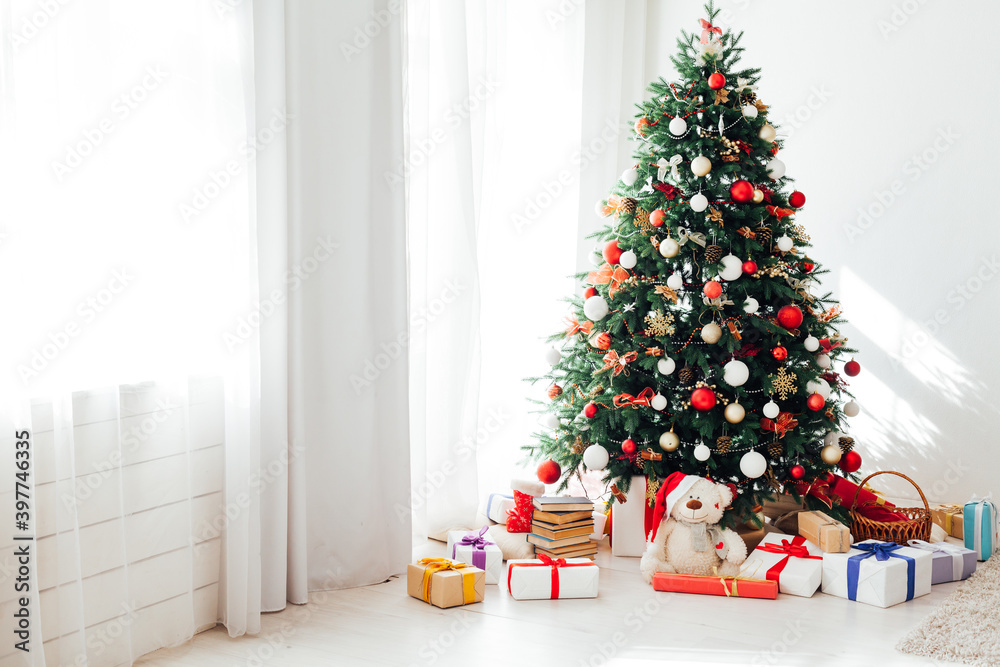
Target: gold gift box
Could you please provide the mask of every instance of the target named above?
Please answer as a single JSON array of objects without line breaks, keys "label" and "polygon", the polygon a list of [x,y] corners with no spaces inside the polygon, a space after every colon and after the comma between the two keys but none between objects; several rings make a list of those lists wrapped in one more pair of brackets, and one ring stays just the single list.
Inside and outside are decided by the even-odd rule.
[{"label": "gold gift box", "polygon": [[933,522],[944,529],[951,536],[960,539],[964,539],[963,520],[963,505],[948,504],[946,505],[935,505],[930,508]]},{"label": "gold gift box", "polygon": [[407,593],[412,597],[422,600],[440,608],[447,608],[483,601],[485,588],[485,571],[467,564],[442,558],[425,558],[414,564],[409,564],[407,570]]},{"label": "gold gift box", "polygon": [[845,553],[851,550],[852,538],[851,533],[847,526],[833,519],[824,513],[819,511],[798,512],[798,529],[799,535],[804,537],[824,551],[830,553]]}]

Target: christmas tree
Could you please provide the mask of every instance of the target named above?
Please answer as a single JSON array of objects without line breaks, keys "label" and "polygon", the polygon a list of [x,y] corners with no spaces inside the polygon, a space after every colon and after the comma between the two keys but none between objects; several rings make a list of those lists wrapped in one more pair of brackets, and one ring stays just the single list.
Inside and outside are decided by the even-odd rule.
[{"label": "christmas tree", "polygon": [[[610,222],[591,237],[599,240],[596,270],[578,276],[586,288],[582,297],[568,299],[572,309],[567,329],[551,336],[550,372],[539,378],[548,384],[543,431],[526,449],[539,460],[539,479],[564,486],[582,470],[602,470],[604,482],[627,491],[632,475],[645,475],[653,486],[675,470],[733,484],[738,492],[727,522],[752,519],[754,507],[779,492],[806,493],[836,469],[853,474],[861,461],[845,431],[847,418],[859,411],[834,363],[853,352],[839,334],[840,308],[830,294],[813,294],[822,268],[805,254],[810,238],[796,219],[806,197],[792,188],[779,155],[783,144],[756,89],[761,70],[740,68],[741,38],[712,25],[718,14],[710,2],[698,31],[678,38],[679,53],[672,58],[679,79],[673,84],[661,79],[649,86],[650,98],[637,107],[635,160],[597,209]],[[846,375],[856,375],[860,367],[853,359],[842,368]]]}]

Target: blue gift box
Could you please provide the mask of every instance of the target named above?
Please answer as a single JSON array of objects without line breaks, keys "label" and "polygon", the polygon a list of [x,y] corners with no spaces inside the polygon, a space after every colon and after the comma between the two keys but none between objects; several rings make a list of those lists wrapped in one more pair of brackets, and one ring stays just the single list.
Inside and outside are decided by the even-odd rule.
[{"label": "blue gift box", "polygon": [[998,545],[998,530],[1000,526],[996,507],[992,501],[988,499],[979,500],[975,499],[965,504],[963,512],[963,523],[965,546],[975,552],[979,561],[985,561],[993,554]]},{"label": "blue gift box", "polygon": [[932,585],[967,579],[977,570],[977,555],[975,551],[956,545],[944,542],[931,543],[921,540],[909,540],[908,545],[914,548],[925,550],[933,553],[932,568]]}]

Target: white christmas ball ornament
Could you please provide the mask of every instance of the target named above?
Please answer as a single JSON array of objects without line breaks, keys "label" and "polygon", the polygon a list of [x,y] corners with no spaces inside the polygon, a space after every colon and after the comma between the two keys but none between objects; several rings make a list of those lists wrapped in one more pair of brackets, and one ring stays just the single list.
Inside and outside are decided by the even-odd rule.
[{"label": "white christmas ball ornament", "polygon": [[653,409],[659,411],[664,410],[667,406],[667,399],[661,394],[656,394],[651,400],[650,404]]},{"label": "white christmas ball ornament", "polygon": [[745,410],[739,403],[732,403],[727,405],[724,411],[724,417],[728,422],[733,424],[740,423],[745,417]]},{"label": "white christmas ball ornament", "polygon": [[769,177],[773,180],[779,180],[785,173],[785,164],[780,159],[774,158],[769,161],[766,166]]},{"label": "white christmas ball ornament", "polygon": [[621,180],[625,185],[630,186],[634,184],[638,180],[639,176],[638,170],[634,168],[629,168],[624,171],[621,176]]},{"label": "white christmas ball ornament", "polygon": [[766,418],[772,419],[776,418],[780,412],[779,406],[772,400],[763,406],[762,412]]},{"label": "white christmas ball ornament", "polygon": [[762,126],[758,133],[759,138],[765,141],[770,142],[774,140],[776,136],[776,131],[774,127],[770,124],[766,124]]},{"label": "white christmas ball ornament", "polygon": [[668,129],[671,134],[675,136],[682,136],[687,130],[687,122],[682,118],[679,117],[672,119],[668,125]]},{"label": "white christmas ball ornament", "polygon": [[711,171],[712,165],[711,161],[706,156],[698,156],[691,161],[691,170],[694,175],[700,177],[704,177]]},{"label": "white christmas ball ornament", "polygon": [[677,290],[682,289],[683,285],[683,276],[679,273],[675,272],[670,275],[667,280],[667,286],[672,289]]},{"label": "white christmas ball ornament", "polygon": [[583,462],[588,469],[597,471],[602,470],[606,467],[609,461],[609,453],[604,447],[598,444],[592,444],[584,451],[583,458]]},{"label": "white christmas ball ornament", "polygon": [[828,446],[837,445],[839,441],[840,433],[835,431],[829,431],[824,438],[824,445]]},{"label": "white christmas ball ornament", "polygon": [[561,358],[561,353],[554,346],[545,352],[545,361],[550,365],[554,366],[560,362]]},{"label": "white christmas ball ornament", "polygon": [[854,401],[850,401],[843,406],[843,411],[846,416],[851,417],[857,416],[860,412],[860,407],[858,403]]},{"label": "white christmas ball ornament", "polygon": [[609,313],[609,307],[605,299],[598,294],[587,299],[584,303],[584,312],[587,318],[593,321],[597,321],[603,319]]},{"label": "white christmas ball ornament", "polygon": [[748,104],[742,108],[743,115],[749,119],[755,119],[758,115],[758,110],[754,105]]},{"label": "white christmas ball ornament", "polygon": [[690,198],[689,203],[692,210],[696,212],[704,212],[708,207],[709,203],[707,197],[701,193],[697,193]]},{"label": "white christmas ball ornament", "polygon": [[746,383],[749,378],[749,368],[745,363],[739,360],[732,360],[725,364],[724,369],[724,375],[723,380],[731,386],[736,387],[741,386]]},{"label": "white christmas ball ornament", "polygon": [[704,326],[701,331],[701,337],[706,343],[713,344],[717,343],[721,339],[722,333],[721,327],[713,322]]},{"label": "white christmas ball ornament", "polygon": [[554,430],[560,426],[560,421],[556,415],[549,414],[544,416],[542,420],[542,424],[548,428]]},{"label": "white christmas ball ornament", "polygon": [[816,351],[819,347],[819,342],[817,338],[811,335],[804,339],[803,344],[804,348],[808,351],[812,352]]},{"label": "white christmas ball ornament", "polygon": [[637,263],[637,258],[634,252],[630,250],[622,252],[619,259],[619,263],[624,269],[633,269]]},{"label": "white christmas ball ornament", "polygon": [[666,238],[660,242],[659,249],[661,255],[666,258],[671,258],[676,257],[680,250],[680,246],[674,239]]},{"label": "white christmas ball ornament", "polygon": [[779,250],[783,252],[787,252],[791,250],[793,246],[793,242],[791,238],[787,236],[783,236],[778,238],[776,244]]},{"label": "white christmas ball ornament", "polygon": [[747,478],[759,478],[767,471],[767,461],[764,456],[755,450],[752,450],[743,455],[740,461],[740,470]]},{"label": "white christmas ball ornament", "polygon": [[703,462],[708,460],[711,456],[711,449],[703,443],[695,447],[693,454],[696,459]]},{"label": "white christmas ball ornament", "polygon": [[722,279],[728,281],[732,281],[737,279],[743,274],[742,265],[742,261],[734,255],[730,254],[722,258],[721,263],[723,267],[719,274]]},{"label": "white christmas ball ornament", "polygon": [[758,301],[752,297],[748,297],[743,304],[743,309],[745,313],[749,314],[753,314],[757,312],[759,307]]},{"label": "white christmas ball ornament", "polygon": [[672,358],[664,357],[657,362],[657,370],[664,375],[669,375],[676,369],[676,363]]},{"label": "white christmas ball ornament", "polygon": [[825,369],[829,369],[831,365],[831,360],[829,356],[825,354],[820,354],[815,357],[817,363],[821,368]]}]

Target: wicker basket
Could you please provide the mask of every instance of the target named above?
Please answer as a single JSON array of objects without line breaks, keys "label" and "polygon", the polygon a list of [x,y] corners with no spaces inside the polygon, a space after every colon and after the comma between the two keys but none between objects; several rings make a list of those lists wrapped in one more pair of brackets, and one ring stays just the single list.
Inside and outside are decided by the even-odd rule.
[{"label": "wicker basket", "polygon": [[[932,518],[927,499],[920,488],[912,479],[901,473],[893,471],[880,471],[870,475],[861,482],[853,500],[850,512],[852,520],[851,530],[855,541],[872,539],[906,545],[910,539],[930,540],[932,525]],[[861,515],[858,511],[857,499],[861,489],[874,477],[882,474],[891,474],[901,477],[911,483],[917,490],[924,504],[922,508],[893,507],[890,511],[906,515],[906,520],[888,522],[872,520]],[[877,506],[875,502],[866,502],[861,507]]]}]

